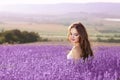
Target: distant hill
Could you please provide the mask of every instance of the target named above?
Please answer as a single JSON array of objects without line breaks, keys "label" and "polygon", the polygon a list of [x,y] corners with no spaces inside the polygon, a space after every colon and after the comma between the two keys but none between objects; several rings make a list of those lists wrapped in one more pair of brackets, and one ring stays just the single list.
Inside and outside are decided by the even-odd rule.
[{"label": "distant hill", "polygon": [[60,14],[73,13],[83,12],[91,14],[92,13],[103,14],[115,16],[120,17],[120,3],[83,3],[85,4],[81,3],[63,3],[59,4],[39,4],[41,5],[37,4],[22,4],[16,5],[18,4],[14,5],[16,4],[12,5],[8,5],[4,6],[4,7],[1,11],[2,13],[2,11],[6,12],[17,13],[34,14],[47,14],[48,16],[48,12],[50,14],[56,15]]},{"label": "distant hill", "polygon": [[59,4],[19,4],[1,6],[4,8],[0,9],[0,23],[4,23],[6,20],[21,21],[26,21],[38,23],[41,22],[47,22],[64,23],[71,23],[71,22],[79,20],[84,21],[91,23],[91,21],[101,20],[99,19],[104,18],[120,18],[120,3],[83,3],[63,3]]}]

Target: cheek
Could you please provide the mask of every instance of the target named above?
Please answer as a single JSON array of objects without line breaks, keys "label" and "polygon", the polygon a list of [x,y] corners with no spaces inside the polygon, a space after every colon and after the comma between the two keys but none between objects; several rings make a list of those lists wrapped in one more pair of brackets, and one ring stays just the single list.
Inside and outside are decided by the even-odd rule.
[{"label": "cheek", "polygon": [[77,37],[75,37],[76,40],[80,40],[79,39],[78,35]]},{"label": "cheek", "polygon": [[71,41],[71,36],[68,37],[69,41]]},{"label": "cheek", "polygon": [[75,38],[76,42],[79,42],[79,37],[77,37]]},{"label": "cheek", "polygon": [[[70,42],[73,42],[73,38],[74,37],[70,36],[68,38]],[[75,37],[74,39],[76,40]]]}]

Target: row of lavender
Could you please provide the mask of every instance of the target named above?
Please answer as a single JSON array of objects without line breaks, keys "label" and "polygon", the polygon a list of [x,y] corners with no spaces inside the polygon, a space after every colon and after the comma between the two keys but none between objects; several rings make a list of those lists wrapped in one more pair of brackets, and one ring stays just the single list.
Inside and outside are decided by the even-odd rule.
[{"label": "row of lavender", "polygon": [[113,47],[103,47],[105,46],[97,47],[93,48],[93,50],[97,49],[95,53],[94,52],[94,57],[89,58],[88,61],[84,62],[82,59],[76,62],[75,62],[72,60],[68,60],[67,61],[66,56],[68,52],[71,48],[70,46],[56,45],[36,45],[32,46],[28,45],[16,45],[14,46],[0,46],[0,80],[120,80],[120,48],[119,46]]}]

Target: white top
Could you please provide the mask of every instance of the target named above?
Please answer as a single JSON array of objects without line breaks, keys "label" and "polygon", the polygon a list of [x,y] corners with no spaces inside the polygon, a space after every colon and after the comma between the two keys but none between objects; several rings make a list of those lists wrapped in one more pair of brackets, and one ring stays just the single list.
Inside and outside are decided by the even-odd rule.
[{"label": "white top", "polygon": [[71,56],[72,52],[71,50],[67,55],[67,59],[73,59],[72,54]]}]

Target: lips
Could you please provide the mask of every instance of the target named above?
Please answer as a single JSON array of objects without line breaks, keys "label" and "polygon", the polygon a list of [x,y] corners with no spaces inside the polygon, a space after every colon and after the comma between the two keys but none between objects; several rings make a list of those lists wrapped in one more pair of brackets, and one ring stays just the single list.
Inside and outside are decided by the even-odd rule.
[{"label": "lips", "polygon": [[75,41],[75,39],[70,39],[73,41]]}]

